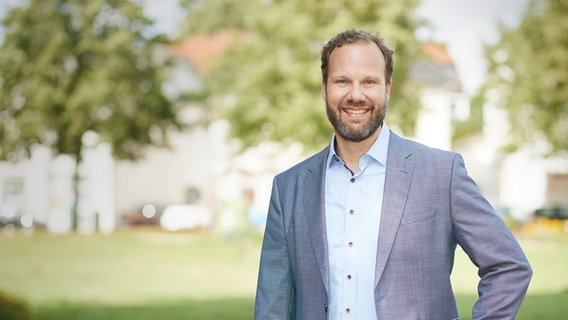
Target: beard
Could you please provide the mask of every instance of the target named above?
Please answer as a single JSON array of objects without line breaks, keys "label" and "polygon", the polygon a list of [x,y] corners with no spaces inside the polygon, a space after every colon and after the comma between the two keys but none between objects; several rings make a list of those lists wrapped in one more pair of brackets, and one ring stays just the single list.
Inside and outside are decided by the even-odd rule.
[{"label": "beard", "polygon": [[[387,108],[387,102],[386,98],[382,105],[376,106],[370,105],[365,107],[370,107],[372,113],[372,117],[367,122],[359,124],[352,124],[340,119],[339,110],[333,110],[325,99],[327,117],[334,128],[337,135],[348,141],[355,142],[360,142],[370,137],[381,127],[385,117]],[[339,107],[339,109],[354,106],[362,107],[366,105],[348,104]]]}]

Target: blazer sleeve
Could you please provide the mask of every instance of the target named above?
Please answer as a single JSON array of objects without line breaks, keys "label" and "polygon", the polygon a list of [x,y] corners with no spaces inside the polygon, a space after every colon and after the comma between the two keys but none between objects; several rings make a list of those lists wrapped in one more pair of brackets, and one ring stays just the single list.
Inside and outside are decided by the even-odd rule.
[{"label": "blazer sleeve", "polygon": [[473,308],[472,319],[514,319],[524,298],[532,275],[532,271],[528,261],[520,246],[501,218],[496,213],[489,203],[481,194],[473,180],[468,176],[462,157],[458,154],[454,157],[452,173],[450,202],[454,233],[457,243],[461,246],[478,269],[480,280],[478,284],[478,291],[479,297]]},{"label": "blazer sleeve", "polygon": [[254,318],[255,320],[282,319],[294,319],[294,309],[295,299],[288,252],[284,219],[277,180],[275,177],[273,184],[261,254],[256,296]]}]

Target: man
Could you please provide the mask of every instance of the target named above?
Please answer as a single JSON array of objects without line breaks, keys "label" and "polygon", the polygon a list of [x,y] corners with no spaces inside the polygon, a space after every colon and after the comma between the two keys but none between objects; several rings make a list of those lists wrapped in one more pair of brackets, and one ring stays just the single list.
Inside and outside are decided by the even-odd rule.
[{"label": "man", "polygon": [[460,245],[478,268],[480,279],[478,288],[479,298],[473,308],[473,319],[513,319],[522,303],[532,274],[528,261],[515,239],[467,174],[460,154],[433,149],[402,138],[389,130],[384,120],[392,82],[393,54],[380,37],[358,30],[348,30],[331,39],[322,50],[322,93],[329,119],[335,130],[331,144],[321,152],[276,176],[274,180],[261,256],[255,311],[255,319],[381,319],[459,319],[450,279],[456,245]]}]

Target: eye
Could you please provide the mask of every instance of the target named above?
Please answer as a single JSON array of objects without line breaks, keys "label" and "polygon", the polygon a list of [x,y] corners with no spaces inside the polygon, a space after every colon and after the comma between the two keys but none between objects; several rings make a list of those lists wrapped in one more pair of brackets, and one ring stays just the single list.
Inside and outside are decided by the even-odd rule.
[{"label": "eye", "polygon": [[367,86],[371,86],[377,84],[377,81],[376,81],[372,79],[368,79],[366,80],[365,80],[363,84]]}]

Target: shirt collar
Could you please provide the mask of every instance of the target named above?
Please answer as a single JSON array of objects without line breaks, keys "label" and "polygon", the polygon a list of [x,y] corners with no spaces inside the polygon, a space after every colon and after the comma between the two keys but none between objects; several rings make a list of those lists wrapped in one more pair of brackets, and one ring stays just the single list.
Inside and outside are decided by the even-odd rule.
[{"label": "shirt collar", "polygon": [[[383,166],[386,166],[387,158],[388,147],[390,138],[390,130],[385,122],[383,122],[380,133],[378,137],[369,150],[366,154],[373,158]],[[336,137],[335,133],[332,137],[330,145],[330,151],[327,160],[327,164],[326,168],[329,168],[332,160],[341,158],[336,154],[335,145],[335,137]]]}]

